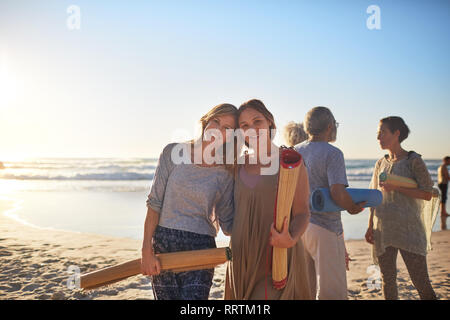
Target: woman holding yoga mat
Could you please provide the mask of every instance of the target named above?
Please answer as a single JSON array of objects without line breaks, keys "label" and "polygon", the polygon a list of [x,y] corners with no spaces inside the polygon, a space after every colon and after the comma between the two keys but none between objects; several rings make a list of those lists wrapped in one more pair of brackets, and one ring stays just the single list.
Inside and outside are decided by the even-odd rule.
[{"label": "woman holding yoga mat", "polygon": [[[426,257],[427,251],[427,239],[425,227],[421,216],[425,214],[419,201],[429,201],[432,197],[433,182],[425,164],[420,155],[412,151],[408,152],[402,148],[401,143],[408,137],[409,129],[402,118],[392,116],[380,120],[377,137],[382,150],[388,150],[388,154],[378,160],[375,166],[371,183],[371,188],[378,189],[383,192],[383,202],[378,206],[371,209],[368,229],[365,236],[367,241],[373,245],[373,252],[374,262],[379,265],[382,276],[384,297],[389,300],[398,299],[398,292],[396,279],[397,273],[396,261],[399,250],[405,263],[412,281],[422,299],[436,299],[435,293],[430,283],[427,267]],[[413,179],[417,182],[418,188],[408,188],[379,181],[379,175],[383,172]]]},{"label": "woman holding yoga mat", "polygon": [[[282,229],[277,231],[274,226],[274,211],[276,203],[278,183],[280,169],[277,164],[274,171],[266,170],[274,163],[278,164],[280,149],[271,141],[274,137],[275,123],[272,115],[261,101],[255,99],[242,104],[238,112],[238,124],[244,135],[245,143],[253,153],[245,153],[245,164],[238,165],[236,169],[234,200],[236,209],[231,237],[231,247],[233,254],[233,259],[228,264],[225,288],[225,299],[271,299],[310,299],[310,292],[308,274],[306,267],[305,252],[301,238],[308,224],[309,216],[309,189],[307,173],[302,161],[300,165],[296,185],[289,226],[285,220]],[[287,278],[279,289],[274,288],[272,276],[272,250],[274,248],[287,248]],[[264,162],[262,155],[258,150],[264,150],[268,148],[266,155],[271,158],[271,163]]]},{"label": "woman holding yoga mat", "polygon": [[[176,299],[181,300],[201,300],[208,299],[214,273],[214,268],[176,273],[170,272],[161,272],[161,265],[155,254],[164,253],[215,248],[215,237],[220,226],[225,234],[230,234],[232,225],[234,212],[233,197],[234,180],[233,175],[234,165],[226,161],[226,151],[220,154],[220,149],[211,149],[212,143],[224,147],[223,142],[232,142],[226,130],[236,128],[236,107],[229,104],[222,104],[215,107],[201,118],[202,130],[201,138],[187,143],[179,144],[170,144],[165,147],[159,159],[150,193],[147,200],[147,215],[145,223],[141,266],[143,274],[152,276],[154,296],[160,300]],[[211,163],[218,155],[224,164]],[[212,131],[216,136],[209,136]],[[179,161],[180,156],[185,161]],[[206,150],[212,151],[209,155]]]}]

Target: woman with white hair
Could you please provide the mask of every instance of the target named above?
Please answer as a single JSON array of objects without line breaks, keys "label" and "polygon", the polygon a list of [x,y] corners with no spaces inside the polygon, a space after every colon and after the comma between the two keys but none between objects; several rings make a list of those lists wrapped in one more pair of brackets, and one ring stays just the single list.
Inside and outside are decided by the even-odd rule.
[{"label": "woman with white hair", "polygon": [[303,125],[302,123],[297,123],[293,121],[290,121],[284,128],[284,137],[286,142],[289,147],[292,147],[306,140],[307,140],[308,136],[304,130]]}]

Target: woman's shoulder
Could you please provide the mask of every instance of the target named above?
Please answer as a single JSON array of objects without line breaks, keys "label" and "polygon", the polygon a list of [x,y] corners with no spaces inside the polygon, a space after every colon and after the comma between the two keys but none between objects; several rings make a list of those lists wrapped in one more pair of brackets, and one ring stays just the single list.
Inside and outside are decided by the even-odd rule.
[{"label": "woman's shoulder", "polygon": [[386,159],[384,155],[383,157],[379,158],[375,163],[374,167],[373,174],[378,176],[379,173],[384,170],[384,169],[388,164],[387,160]]},{"label": "woman's shoulder", "polygon": [[165,157],[170,157],[172,150],[177,144],[178,146],[178,143],[170,143],[168,144],[164,147],[162,151],[162,155]]},{"label": "woman's shoulder", "polygon": [[414,159],[423,157],[422,156],[422,155],[414,151],[408,151],[408,155],[407,158],[411,160]]},{"label": "woman's shoulder", "polygon": [[421,155],[413,151],[410,151],[408,154],[408,159],[412,168],[421,167],[426,167],[426,165]]},{"label": "woman's shoulder", "polygon": [[177,142],[173,142],[168,144],[163,148],[163,152],[167,153],[172,151],[173,148],[178,145],[184,145],[188,143],[182,142],[184,143]]},{"label": "woman's shoulder", "polygon": [[183,163],[191,163],[190,155],[191,149],[191,144],[188,140],[187,142],[175,142],[167,144],[163,149],[161,153],[161,157],[166,161],[176,165]]},{"label": "woman's shoulder", "polygon": [[408,151],[407,160],[409,162],[413,164],[421,163],[424,162],[422,158],[422,155],[414,151]]}]

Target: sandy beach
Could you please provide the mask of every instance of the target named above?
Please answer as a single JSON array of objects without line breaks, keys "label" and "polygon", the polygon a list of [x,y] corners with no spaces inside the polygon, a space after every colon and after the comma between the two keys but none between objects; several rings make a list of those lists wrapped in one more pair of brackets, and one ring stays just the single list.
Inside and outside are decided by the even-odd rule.
[{"label": "sandy beach", "polygon": [[[67,288],[67,281],[71,275],[68,270],[74,266],[79,267],[82,273],[87,272],[136,258],[140,255],[141,241],[125,238],[117,238],[98,235],[36,228],[22,224],[2,214],[13,207],[13,202],[0,199],[0,299],[58,299],[153,299],[151,284],[147,277],[139,275],[109,286],[89,291]],[[368,274],[367,269],[372,263],[370,246],[363,240],[346,240],[347,249],[353,261],[347,274],[349,299],[379,300],[383,298],[380,290],[368,288],[367,283]],[[428,256],[428,265],[433,287],[439,299],[450,299],[450,231],[434,232],[432,238],[433,249]],[[403,260],[398,258],[398,282],[400,299],[407,300],[420,299],[409,278]],[[222,299],[224,290],[225,264],[216,268],[210,299]]]}]

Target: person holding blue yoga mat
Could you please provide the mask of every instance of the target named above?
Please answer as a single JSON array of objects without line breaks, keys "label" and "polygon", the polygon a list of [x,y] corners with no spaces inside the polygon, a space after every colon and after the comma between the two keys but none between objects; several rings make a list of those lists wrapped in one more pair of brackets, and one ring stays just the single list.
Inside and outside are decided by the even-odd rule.
[{"label": "person holding blue yoga mat", "polygon": [[[320,188],[313,191],[310,198],[310,206],[312,211],[320,213],[321,212],[327,212],[340,211],[345,210],[338,206],[333,200],[330,190],[327,188]],[[346,190],[351,197],[354,202],[366,202],[365,207],[376,207],[381,203],[382,199],[382,194],[379,190],[369,189],[365,189],[347,188]]]},{"label": "person holding blue yoga mat", "polygon": [[[402,148],[401,143],[409,136],[409,129],[402,118],[393,116],[380,120],[377,137],[382,150],[388,150],[388,154],[383,157],[376,162],[371,183],[371,188],[378,189],[383,192],[383,201],[379,206],[371,209],[368,229],[365,236],[367,242],[373,245],[373,253],[374,263],[379,265],[382,276],[383,292],[386,300],[398,300],[397,275],[396,259],[399,250],[412,281],[419,293],[421,299],[436,299],[435,293],[430,283],[427,267],[426,255],[427,251],[427,240],[425,227],[421,218],[424,213],[421,209],[420,201],[430,201],[432,197],[433,182],[426,166],[420,155],[413,151],[409,152]],[[417,182],[418,188],[409,188],[397,186],[379,181],[379,175],[383,172],[413,179]]]},{"label": "person holding blue yoga mat", "polygon": [[[310,189],[313,191],[319,188],[328,188],[335,203],[352,214],[361,213],[366,202],[355,204],[346,189],[348,185],[343,152],[329,143],[336,141],[338,124],[330,110],[325,107],[315,107],[308,112],[303,122],[305,130],[309,136],[308,140],[295,146],[295,150],[301,154],[307,167]],[[303,242],[308,253],[307,258],[309,266],[312,296],[322,300],[342,300],[347,299],[346,254],[340,210],[330,212],[311,212],[310,224],[303,236]]]}]

